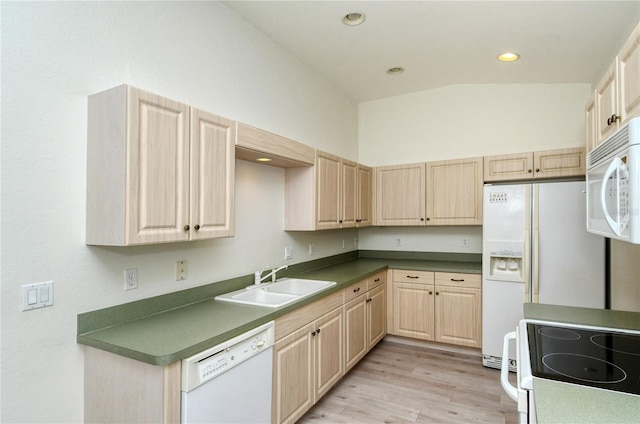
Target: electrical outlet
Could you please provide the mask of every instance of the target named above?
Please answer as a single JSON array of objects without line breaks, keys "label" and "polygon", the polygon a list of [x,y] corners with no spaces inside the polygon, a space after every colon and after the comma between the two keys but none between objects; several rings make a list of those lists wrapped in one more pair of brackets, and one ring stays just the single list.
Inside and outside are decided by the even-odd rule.
[{"label": "electrical outlet", "polygon": [[403,239],[401,238],[396,238],[396,241],[395,246],[397,246],[398,247],[403,245]]},{"label": "electrical outlet", "polygon": [[463,248],[468,248],[470,247],[469,243],[469,239],[468,237],[464,237],[462,238],[462,242],[461,244]]},{"label": "electrical outlet", "polygon": [[131,269],[126,269],[124,272],[125,281],[124,282],[124,289],[126,290],[137,289],[138,287],[138,279],[137,268],[129,268]]},{"label": "electrical outlet", "polygon": [[354,237],[353,241],[353,245],[356,246],[358,245],[358,238],[356,237]]},{"label": "electrical outlet", "polygon": [[175,275],[176,281],[180,281],[188,279],[187,278],[187,261],[185,260],[181,260],[176,262]]}]

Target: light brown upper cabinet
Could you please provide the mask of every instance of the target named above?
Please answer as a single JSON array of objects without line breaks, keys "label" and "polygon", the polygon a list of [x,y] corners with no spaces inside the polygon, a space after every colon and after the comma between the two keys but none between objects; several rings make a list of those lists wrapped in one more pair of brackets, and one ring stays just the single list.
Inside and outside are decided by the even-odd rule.
[{"label": "light brown upper cabinet", "polygon": [[482,225],[483,158],[470,158],[468,159],[427,162],[426,167],[426,225]]},{"label": "light brown upper cabinet", "polygon": [[234,232],[234,208],[235,122],[127,85],[123,85],[88,97],[87,212],[86,244],[123,246],[232,236]]},{"label": "light brown upper cabinet", "polygon": [[597,122],[598,118],[596,115],[595,91],[590,97],[585,107],[585,123],[586,145],[586,151],[587,155],[592,150],[598,145],[599,136],[597,126]]},{"label": "light brown upper cabinet", "polygon": [[519,180],[537,178],[551,178],[575,176],[584,176],[586,160],[584,147],[578,148],[572,148],[535,152],[529,152],[505,155],[490,156],[484,157],[484,182]]},{"label": "light brown upper cabinet", "polygon": [[406,226],[425,225],[425,198],[426,194],[425,185],[425,177],[426,167],[425,163],[414,163],[412,164],[398,165],[377,167],[375,181],[376,195],[375,224],[381,226]]},{"label": "light brown upper cabinet", "polygon": [[385,226],[463,225],[482,225],[482,172],[483,165],[482,158],[465,159],[380,167],[376,168],[376,210],[375,219],[376,225]]},{"label": "light brown upper cabinet", "polygon": [[356,194],[357,198],[356,211],[356,227],[366,227],[372,225],[372,181],[373,175],[372,168],[359,164],[357,165],[357,190]]},{"label": "light brown upper cabinet", "polygon": [[[631,119],[640,115],[640,24],[637,25],[625,43],[613,62],[602,77],[595,90],[593,98],[589,99],[585,108],[587,127],[587,152],[589,152],[613,133],[621,126]],[[592,131],[596,134],[595,140],[590,139]],[[589,118],[592,113],[596,119]]]},{"label": "light brown upper cabinet", "polygon": [[285,172],[285,230],[294,231],[308,231],[328,229],[355,227],[359,225],[360,216],[370,216],[370,212],[361,210],[361,189],[370,190],[370,186],[360,184],[359,164],[322,151],[316,150],[315,166],[310,168],[287,168]]}]

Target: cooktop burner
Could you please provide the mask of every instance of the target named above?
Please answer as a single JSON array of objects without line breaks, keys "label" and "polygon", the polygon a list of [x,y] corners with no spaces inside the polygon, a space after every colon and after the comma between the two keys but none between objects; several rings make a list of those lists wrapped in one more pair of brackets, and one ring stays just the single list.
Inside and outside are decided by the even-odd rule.
[{"label": "cooktop burner", "polygon": [[570,328],[552,325],[528,323],[527,328],[532,374],[537,377],[635,394],[640,395],[640,334],[633,334],[604,330]]}]

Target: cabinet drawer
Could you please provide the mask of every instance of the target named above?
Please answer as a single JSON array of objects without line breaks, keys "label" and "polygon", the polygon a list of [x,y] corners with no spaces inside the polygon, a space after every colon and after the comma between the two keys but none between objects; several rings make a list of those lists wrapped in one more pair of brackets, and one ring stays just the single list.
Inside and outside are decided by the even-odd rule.
[{"label": "cabinet drawer", "polygon": [[369,277],[367,280],[367,290],[370,290],[374,288],[378,287],[382,285],[386,282],[386,271],[381,272]]},{"label": "cabinet drawer", "polygon": [[320,317],[328,311],[335,309],[343,304],[343,297],[342,292],[338,291],[324,298],[302,307],[292,312],[280,317],[275,320],[275,339],[276,341]]},{"label": "cabinet drawer", "polygon": [[426,284],[434,284],[434,272],[428,271],[401,270],[400,270],[393,270],[393,282],[404,282]]},{"label": "cabinet drawer", "polygon": [[458,287],[481,288],[481,275],[479,274],[448,273],[436,272],[435,275],[435,284],[438,286],[453,286]]},{"label": "cabinet drawer", "polygon": [[348,302],[363,294],[367,291],[367,280],[365,279],[344,289],[344,303]]}]

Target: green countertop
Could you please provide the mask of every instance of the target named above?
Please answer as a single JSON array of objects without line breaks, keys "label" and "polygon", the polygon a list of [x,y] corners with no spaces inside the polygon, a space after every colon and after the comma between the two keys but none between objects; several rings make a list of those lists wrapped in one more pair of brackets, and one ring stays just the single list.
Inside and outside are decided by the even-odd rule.
[{"label": "green countertop", "polygon": [[[640,423],[640,396],[566,383],[534,377],[533,382],[537,418],[538,424],[561,423]],[[525,318],[531,319],[610,328],[628,329],[640,332],[640,313],[538,304],[524,304]]]},{"label": "green countertop", "polygon": [[460,259],[455,254],[420,257],[409,254],[407,259],[399,258],[394,251],[385,258],[375,252],[370,252],[368,257],[362,257],[362,252],[335,258],[333,263],[331,258],[317,261],[310,265],[293,266],[281,276],[337,281],[337,285],[330,289],[281,308],[274,308],[244,305],[213,300],[216,295],[236,290],[251,284],[252,275],[166,295],[79,315],[77,342],[154,365],[166,365],[186,358],[330,294],[387,268],[470,273],[481,274],[481,262],[476,258],[463,258],[462,262],[446,258]]}]

